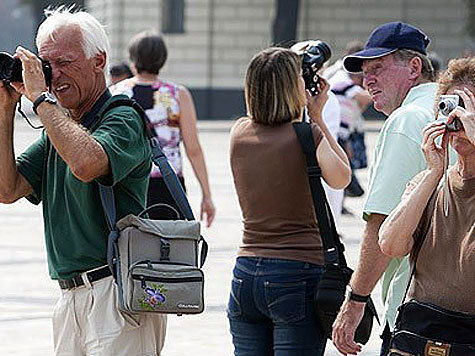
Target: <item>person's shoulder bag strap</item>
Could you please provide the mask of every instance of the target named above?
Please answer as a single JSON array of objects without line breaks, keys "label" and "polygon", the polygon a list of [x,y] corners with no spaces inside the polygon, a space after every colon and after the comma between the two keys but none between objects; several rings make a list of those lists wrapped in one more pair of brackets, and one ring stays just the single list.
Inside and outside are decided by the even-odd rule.
[{"label": "person's shoulder bag strap", "polygon": [[300,144],[305,155],[307,164],[307,170],[313,202],[324,250],[324,255],[325,265],[332,264],[337,264],[346,267],[346,261],[343,253],[344,247],[339,240],[338,235],[331,210],[323,187],[321,181],[321,171],[316,156],[316,148],[311,126],[309,123],[301,122],[295,122],[293,126],[298,138]]},{"label": "person's shoulder bag strap", "polygon": [[[136,101],[132,99],[125,98],[115,100],[102,112],[102,116],[114,108],[121,106],[127,106],[131,107],[138,112],[143,121],[151,147],[153,163],[159,167],[161,173],[165,183],[171,195],[178,207],[181,217],[187,220],[195,220],[192,210],[180,181],[171,167],[167,159],[162,150],[144,110]],[[114,275],[115,253],[114,249],[119,235],[116,225],[117,216],[116,215],[116,209],[114,193],[112,186],[106,186],[98,183],[102,205],[110,232],[108,237],[107,258],[108,265]],[[200,268],[204,264],[208,251],[208,244],[201,235],[200,240],[202,246],[200,256]]]},{"label": "person's shoulder bag strap", "polygon": [[331,89],[331,90],[335,95],[344,96],[346,95],[347,91],[356,86],[358,85],[356,84],[350,84],[346,86],[339,90]]},{"label": "person's shoulder bag strap", "polygon": [[[344,253],[344,246],[341,242],[338,235],[332,213],[323,187],[321,181],[321,172],[316,155],[316,149],[311,126],[309,123],[293,123],[293,125],[307,162],[308,177],[312,194],[313,201],[324,249],[324,257],[326,266],[331,264],[336,265],[343,269],[348,269]],[[365,316],[367,312],[374,316],[379,324],[379,320],[377,312],[371,297],[366,304]]]},{"label": "person's shoulder bag strap", "polygon": [[[410,288],[411,283],[416,271],[416,264],[421,250],[430,228],[430,224],[427,224],[422,234],[421,238],[417,243],[415,247],[414,254],[412,258],[412,266],[402,301],[404,303]],[[444,184],[440,182],[432,194],[424,210],[425,210],[432,204],[436,204],[436,200],[439,193],[442,188],[443,188]]]}]

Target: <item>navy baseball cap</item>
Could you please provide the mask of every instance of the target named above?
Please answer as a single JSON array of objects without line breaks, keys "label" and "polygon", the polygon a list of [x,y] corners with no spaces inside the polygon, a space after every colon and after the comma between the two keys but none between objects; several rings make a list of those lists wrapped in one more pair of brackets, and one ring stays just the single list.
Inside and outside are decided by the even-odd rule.
[{"label": "navy baseball cap", "polygon": [[370,35],[364,49],[360,51],[347,56],[343,60],[343,65],[346,70],[351,73],[357,73],[362,71],[362,64],[364,60],[378,58],[392,53],[399,49],[410,49],[426,55],[426,49],[430,41],[427,35],[417,28],[406,23],[400,22],[390,22],[377,27]]}]

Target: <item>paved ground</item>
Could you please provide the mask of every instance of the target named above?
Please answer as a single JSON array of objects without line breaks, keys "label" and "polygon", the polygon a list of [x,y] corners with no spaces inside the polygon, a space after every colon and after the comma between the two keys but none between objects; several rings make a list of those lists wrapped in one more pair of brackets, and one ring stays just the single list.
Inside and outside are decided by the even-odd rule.
[{"label": "paved ground", "polygon": [[[34,356],[52,355],[52,338],[51,315],[54,302],[59,293],[57,285],[48,278],[43,237],[43,229],[40,209],[23,200],[11,205],[0,205],[0,355],[20,356]],[[206,312],[197,316],[170,317],[164,356],[219,356],[232,355],[232,346],[225,311],[236,248],[240,242],[241,220],[237,199],[234,191],[228,159],[229,131],[231,122],[199,122],[201,140],[208,165],[214,199],[218,212],[215,224],[203,232],[210,245],[210,250],[205,268],[206,276]],[[357,259],[360,239],[364,226],[360,216],[364,198],[347,199],[346,205],[356,216],[343,216],[340,229],[345,239],[349,264],[354,267]],[[16,152],[21,152],[39,134],[24,124],[23,120],[17,120],[15,139]],[[190,165],[186,161],[185,170],[191,203],[196,212],[199,208],[199,188],[191,173]],[[370,341],[363,351],[363,355],[378,355],[379,344],[378,327],[375,327]],[[369,151],[372,152],[380,123],[370,123],[371,130],[368,134]],[[328,345],[325,355],[334,356],[339,355],[332,345]],[[366,170],[357,172],[366,188]],[[381,313],[379,286],[374,297]]]}]

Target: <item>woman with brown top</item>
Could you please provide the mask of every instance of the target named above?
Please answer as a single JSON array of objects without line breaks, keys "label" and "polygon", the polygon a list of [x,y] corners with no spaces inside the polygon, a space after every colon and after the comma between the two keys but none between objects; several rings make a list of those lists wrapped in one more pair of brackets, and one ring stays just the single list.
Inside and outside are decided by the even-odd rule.
[{"label": "woman with brown top", "polygon": [[243,216],[243,240],[238,252],[228,307],[228,315],[236,355],[323,355],[325,339],[316,318],[312,300],[315,288],[320,278],[323,267],[322,242],[319,233],[307,177],[306,162],[291,122],[302,120],[305,104],[311,117],[317,157],[325,181],[333,188],[342,189],[349,183],[351,172],[346,155],[332,137],[322,119],[321,114],[323,106],[327,100],[328,84],[322,79],[319,90],[320,94],[314,97],[306,93],[299,57],[290,50],[282,48],[269,48],[257,54],[251,61],[247,70],[245,88],[247,115],[236,122],[231,133],[230,157],[235,186]]},{"label": "woman with brown top", "polygon": [[[427,163],[428,168],[415,177],[409,184],[405,194],[399,205],[386,219],[379,232],[379,243],[383,252],[390,256],[403,256],[411,252],[412,258],[419,251],[416,263],[415,273],[411,283],[407,298],[430,303],[449,310],[475,314],[475,139],[475,57],[451,60],[447,70],[439,79],[439,94],[454,94],[459,96],[466,108],[458,107],[449,115],[448,123],[459,119],[464,128],[456,132],[448,132],[445,124],[436,121],[425,128],[422,147]],[[447,187],[437,189],[444,172],[444,161],[447,139],[457,154],[457,163],[449,169]],[[442,136],[442,141],[440,145],[435,140]]]}]

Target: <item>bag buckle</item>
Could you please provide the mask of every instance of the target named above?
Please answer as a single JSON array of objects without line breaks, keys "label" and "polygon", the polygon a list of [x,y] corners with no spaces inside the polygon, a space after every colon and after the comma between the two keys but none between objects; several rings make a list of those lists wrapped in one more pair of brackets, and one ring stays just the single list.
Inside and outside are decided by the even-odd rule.
[{"label": "bag buckle", "polygon": [[325,261],[328,261],[328,264],[333,264],[338,265],[339,260],[338,256],[338,252],[336,248],[332,247],[325,250],[324,251],[324,257]]},{"label": "bag buckle", "polygon": [[426,344],[424,352],[424,356],[449,356],[450,354],[450,344],[447,344],[440,342],[429,340]]},{"label": "bag buckle", "polygon": [[169,258],[170,252],[170,243],[167,239],[161,238],[160,241],[160,260],[163,261],[168,261],[171,259]]},{"label": "bag buckle", "polygon": [[320,177],[322,176],[320,167],[316,166],[312,166],[307,168],[308,176],[311,177]]}]

